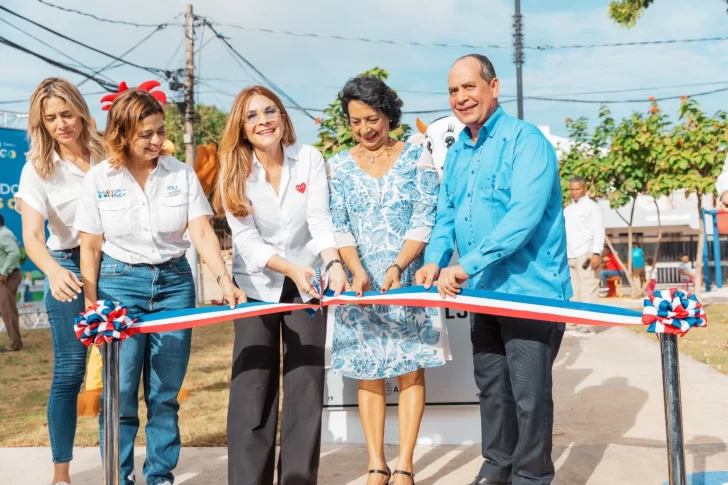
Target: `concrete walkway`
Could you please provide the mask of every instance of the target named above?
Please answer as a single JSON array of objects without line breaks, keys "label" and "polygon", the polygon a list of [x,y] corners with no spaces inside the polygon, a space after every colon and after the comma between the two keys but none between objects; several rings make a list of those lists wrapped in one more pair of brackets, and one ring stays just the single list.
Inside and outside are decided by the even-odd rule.
[{"label": "concrete walkway", "polygon": [[[667,467],[659,349],[656,341],[618,327],[602,331],[593,339],[565,340],[555,368],[555,386],[556,416],[553,457],[557,467],[556,485],[661,485],[667,481]],[[723,485],[728,479],[712,481],[704,471],[728,471],[728,377],[683,355],[681,362],[684,422],[687,448],[686,459],[688,472],[697,474],[693,485]],[[418,485],[466,485],[478,471],[481,462],[479,446],[417,447],[416,468]],[[0,466],[5,484],[49,485],[51,477],[50,450],[45,448],[0,449]],[[319,485],[365,485],[366,454],[364,447],[353,445],[331,445],[322,449]],[[184,448],[176,474],[176,484],[197,485],[226,485],[227,452],[222,448]],[[98,449],[76,449],[73,465],[73,485],[100,485],[102,480]],[[387,454],[393,467],[397,451],[388,447]],[[142,468],[144,449],[138,449],[137,467]]]}]

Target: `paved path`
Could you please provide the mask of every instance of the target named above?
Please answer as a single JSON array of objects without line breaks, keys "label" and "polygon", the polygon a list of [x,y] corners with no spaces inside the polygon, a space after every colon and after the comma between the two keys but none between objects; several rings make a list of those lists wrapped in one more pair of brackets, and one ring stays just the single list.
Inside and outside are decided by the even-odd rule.
[{"label": "paved path", "polygon": [[[659,350],[657,342],[624,329],[614,328],[599,333],[595,338],[565,341],[556,364],[555,381],[556,418],[553,455],[558,471],[554,485],[661,485],[667,481],[667,473]],[[700,474],[706,471],[728,471],[728,377],[683,355],[681,365],[688,472]],[[417,485],[465,485],[476,474],[481,462],[479,448],[475,446],[417,447]],[[50,481],[50,452],[47,448],[0,449],[0,466],[3,484],[48,485]],[[184,448],[177,473],[176,484],[197,485],[226,485],[227,453],[223,448]],[[323,447],[319,485],[364,485],[366,458],[363,446],[336,445]],[[73,467],[75,485],[100,485],[102,479],[98,449],[76,449]],[[724,485],[719,481],[693,481],[695,485]],[[141,466],[144,449],[138,449],[137,465]],[[387,457],[396,458],[396,449],[388,448]]]}]

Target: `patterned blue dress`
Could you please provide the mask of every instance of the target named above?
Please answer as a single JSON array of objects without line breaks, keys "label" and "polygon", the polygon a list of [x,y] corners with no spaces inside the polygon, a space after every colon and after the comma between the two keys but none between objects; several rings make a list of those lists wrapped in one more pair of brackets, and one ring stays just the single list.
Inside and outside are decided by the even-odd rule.
[{"label": "patterned blue dress", "polygon": [[[361,169],[348,150],[340,152],[326,162],[329,179],[331,211],[339,247],[356,246],[361,262],[371,281],[371,291],[379,291],[387,268],[393,263],[407,239],[427,242],[435,222],[439,178],[429,152],[422,147],[407,143],[388,173],[379,178],[374,178]],[[331,368],[334,373],[355,379],[368,380],[387,378],[412,372],[418,369],[444,365],[449,353],[447,336],[438,319],[432,320],[438,309],[377,305],[364,306],[352,305],[336,306],[332,347]],[[412,286],[415,272],[422,266],[422,258],[418,257],[404,272],[401,279],[403,287]]]}]

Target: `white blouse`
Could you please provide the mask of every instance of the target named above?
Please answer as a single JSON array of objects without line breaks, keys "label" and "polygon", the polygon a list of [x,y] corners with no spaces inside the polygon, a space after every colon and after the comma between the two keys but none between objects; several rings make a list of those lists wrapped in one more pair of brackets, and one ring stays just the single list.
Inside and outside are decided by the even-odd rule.
[{"label": "white blouse", "polygon": [[115,259],[131,264],[160,264],[174,258],[181,257],[190,246],[190,242],[184,237],[189,221],[204,216],[212,216],[213,212],[193,169],[171,156],[160,156],[157,166],[150,174],[143,190],[125,167],[114,169],[105,161],[92,168],[85,177],[81,198],[74,225],[77,230],[91,234],[104,234],[102,251]]},{"label": "white blouse", "polygon": [[[266,171],[254,155],[252,172],[246,183],[246,197],[252,209],[251,215],[244,217],[236,217],[226,211],[227,220],[232,231],[234,250],[233,271],[236,283],[250,298],[277,303],[280,299],[285,276],[266,267],[271,257],[277,255],[288,260],[294,264],[314,267],[322,265],[320,254],[324,249],[337,247],[329,208],[329,195],[324,160],[320,152],[311,146],[295,144],[284,148],[284,159],[278,195],[266,178]],[[312,299],[307,293],[301,292],[301,296],[304,301]]]},{"label": "white blouse", "polygon": [[[48,222],[47,226],[49,235],[45,244],[49,250],[56,251],[78,248],[80,241],[79,231],[73,227],[78,202],[85,174],[74,163],[61,159],[58,153],[53,154],[54,171],[48,180],[41,179],[31,161],[26,162],[22,171],[19,184],[19,189],[15,197],[42,215]],[[22,203],[15,208],[20,213]],[[91,165],[96,163],[92,158]]]}]

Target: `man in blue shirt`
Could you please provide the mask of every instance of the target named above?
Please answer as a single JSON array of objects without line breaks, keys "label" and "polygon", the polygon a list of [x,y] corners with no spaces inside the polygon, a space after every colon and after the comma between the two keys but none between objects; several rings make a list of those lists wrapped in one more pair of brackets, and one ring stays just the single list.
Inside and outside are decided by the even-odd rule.
[{"label": "man in blue shirt", "polygon": [[[565,228],[556,154],[551,144],[535,126],[509,116],[498,104],[499,82],[491,62],[484,56],[473,54],[457,60],[452,67],[448,79],[450,104],[455,114],[466,126],[447,154],[440,191],[436,224],[425,252],[425,264],[417,274],[416,282],[428,288],[436,282],[442,297],[455,297],[466,280],[472,288],[568,301],[572,294],[566,251]],[[516,318],[475,314],[472,319],[471,334],[476,382],[480,390],[483,466],[471,485],[549,485],[554,477],[554,466],[551,458],[553,417],[552,384],[552,366],[564,334],[564,325]],[[456,265],[448,267],[456,244],[460,256]]]}]

